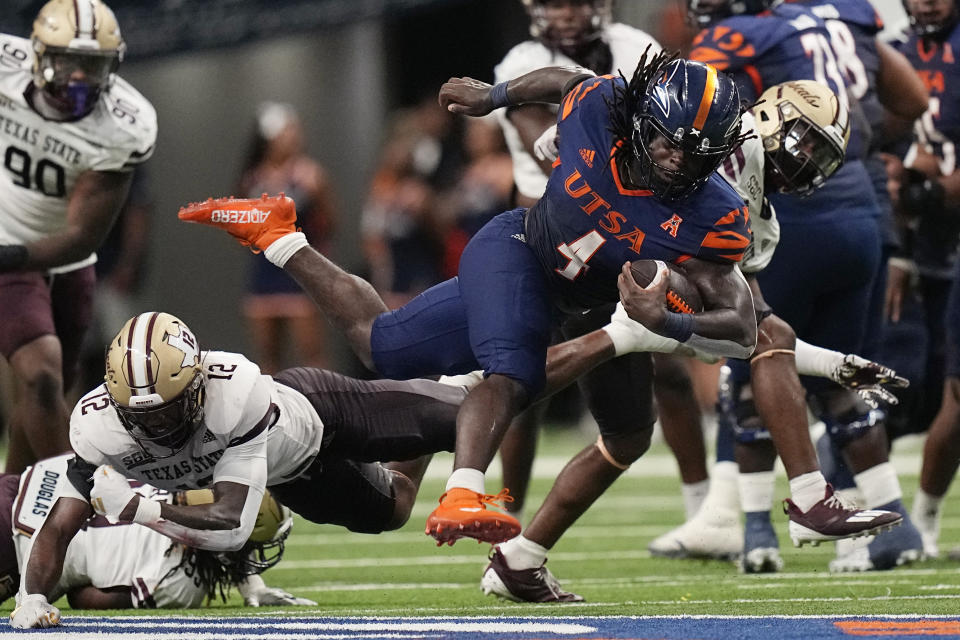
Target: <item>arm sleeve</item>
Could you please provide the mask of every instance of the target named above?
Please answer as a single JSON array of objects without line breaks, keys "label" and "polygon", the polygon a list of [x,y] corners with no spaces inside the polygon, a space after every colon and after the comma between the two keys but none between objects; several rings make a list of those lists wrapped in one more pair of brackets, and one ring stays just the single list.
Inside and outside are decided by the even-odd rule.
[{"label": "arm sleeve", "polygon": [[67,482],[63,484],[60,496],[77,498],[89,502],[93,483],[92,478],[97,466],[76,455],[68,461],[67,472]]}]

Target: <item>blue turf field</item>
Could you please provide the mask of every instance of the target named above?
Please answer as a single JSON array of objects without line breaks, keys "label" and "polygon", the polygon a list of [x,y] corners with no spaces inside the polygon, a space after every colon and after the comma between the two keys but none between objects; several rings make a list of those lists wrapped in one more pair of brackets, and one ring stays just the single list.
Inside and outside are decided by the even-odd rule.
[{"label": "blue turf field", "polygon": [[[281,617],[267,615],[229,618],[171,617],[69,618],[61,628],[27,633],[42,633],[45,638],[93,639],[120,638],[127,640],[209,640],[251,637],[276,639],[303,638],[332,639],[365,638],[448,638],[458,640],[481,640],[509,638],[520,640],[598,638],[683,640],[730,639],[757,640],[806,640],[810,639],[960,637],[960,617],[873,616],[869,617],[718,617],[696,616],[659,617],[542,617],[522,618],[512,617],[373,618]],[[6,629],[0,638],[24,637],[23,633]]]}]

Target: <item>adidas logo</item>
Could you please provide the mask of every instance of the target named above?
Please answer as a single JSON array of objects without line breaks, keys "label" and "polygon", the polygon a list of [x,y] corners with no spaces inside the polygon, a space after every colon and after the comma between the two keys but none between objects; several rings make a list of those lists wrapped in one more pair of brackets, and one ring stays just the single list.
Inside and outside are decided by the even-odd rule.
[{"label": "adidas logo", "polygon": [[242,224],[259,224],[265,222],[270,215],[270,211],[264,211],[254,208],[249,210],[238,210],[216,209],[211,212],[211,222]]},{"label": "adidas logo", "polygon": [[526,243],[525,234],[521,233],[517,233],[519,234],[515,234],[511,235],[511,238]]},{"label": "adidas logo", "polygon": [[596,154],[594,150],[590,149],[581,148],[579,152],[581,157],[585,163],[589,168],[593,168],[593,164],[594,160]]},{"label": "adidas logo", "polygon": [[868,511],[863,511],[847,518],[846,522],[852,523],[865,522],[870,521],[879,516],[884,515],[885,512],[881,510],[866,510]]}]

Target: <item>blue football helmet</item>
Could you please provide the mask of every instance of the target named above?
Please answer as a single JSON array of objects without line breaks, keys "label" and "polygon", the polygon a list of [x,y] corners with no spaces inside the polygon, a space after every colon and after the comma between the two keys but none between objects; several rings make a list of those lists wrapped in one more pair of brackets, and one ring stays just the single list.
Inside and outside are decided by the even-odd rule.
[{"label": "blue football helmet", "polygon": [[[903,7],[909,18],[911,31],[920,37],[943,41],[960,21],[960,13],[957,6],[956,0],[941,0],[931,3],[918,3],[917,0],[902,0]],[[916,5],[923,4],[922,8]]]},{"label": "blue football helmet", "polygon": [[641,109],[633,121],[633,151],[639,163],[640,173],[637,180],[664,202],[686,197],[702,185],[741,141],[741,104],[738,89],[731,78],[705,63],[676,58],[667,64],[649,83]]},{"label": "blue football helmet", "polygon": [[783,0],[687,0],[688,17],[691,22],[701,28],[706,28],[715,22],[734,15],[751,14],[759,13],[781,2]]}]

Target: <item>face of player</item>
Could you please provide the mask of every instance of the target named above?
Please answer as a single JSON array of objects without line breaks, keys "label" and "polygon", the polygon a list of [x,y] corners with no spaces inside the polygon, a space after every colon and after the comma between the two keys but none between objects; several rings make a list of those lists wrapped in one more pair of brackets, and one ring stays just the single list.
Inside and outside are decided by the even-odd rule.
[{"label": "face of player", "polygon": [[662,180],[668,180],[673,172],[680,170],[683,164],[684,156],[684,151],[671,143],[666,137],[661,134],[657,133],[648,145],[648,150],[654,166],[654,174]]},{"label": "face of player", "polygon": [[688,20],[691,25],[696,28],[706,28],[712,21],[729,15],[728,5],[730,0],[687,0],[688,16]]},{"label": "face of player", "polygon": [[955,6],[955,0],[905,0],[905,5],[908,12],[919,25],[923,26],[930,25],[935,26],[947,22],[954,10]]},{"label": "face of player", "polygon": [[542,4],[541,10],[545,26],[544,39],[551,43],[562,51],[575,51],[591,40],[596,31],[595,22],[595,10],[592,0],[548,0]]},{"label": "face of player", "polygon": [[116,66],[116,54],[103,55],[93,54],[81,55],[71,51],[50,47],[40,58],[39,65],[44,82],[42,95],[47,104],[65,117],[78,118],[87,114],[94,108],[102,90],[109,84],[110,76]]}]

